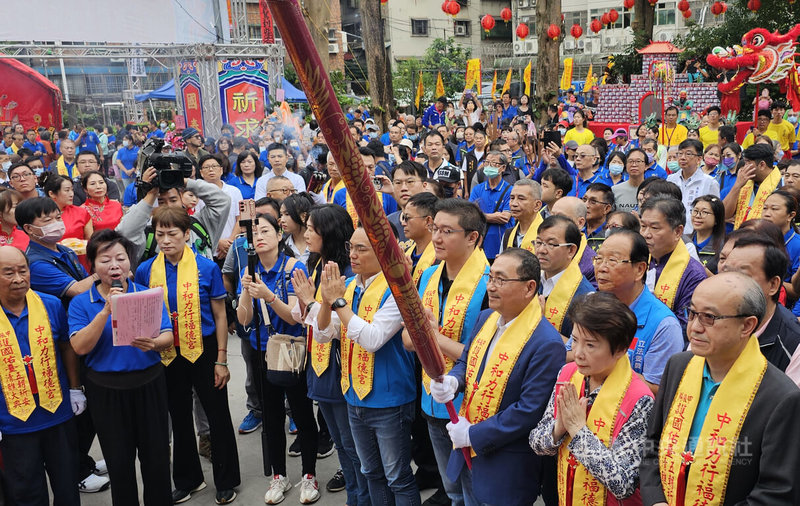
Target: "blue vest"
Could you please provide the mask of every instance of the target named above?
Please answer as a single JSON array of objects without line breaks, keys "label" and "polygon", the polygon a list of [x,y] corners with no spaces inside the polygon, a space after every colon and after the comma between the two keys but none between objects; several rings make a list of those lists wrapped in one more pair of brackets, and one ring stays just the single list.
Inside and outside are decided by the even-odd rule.
[{"label": "blue vest", "polygon": [[[414,359],[413,354],[403,348],[401,332],[398,332],[374,354],[373,386],[371,391],[362,401],[352,388],[354,381],[352,374],[350,376],[350,386],[344,394],[344,398],[348,404],[356,407],[379,408],[397,407],[414,401],[416,394]],[[380,309],[392,293],[388,287],[381,300]],[[354,296],[353,312],[358,314],[358,306]],[[355,282],[355,276],[348,281],[348,285]]]},{"label": "blue vest", "polygon": [[[467,312],[465,317],[459,342],[469,348],[473,329],[482,310],[482,305],[486,292],[486,277],[484,276],[478,283],[467,308]],[[426,414],[432,417],[442,419],[449,419],[445,405],[434,401],[431,394],[427,393],[423,385],[421,389],[421,407]],[[433,274],[438,266],[434,265],[425,270],[420,278],[419,289],[420,297],[422,297]],[[463,392],[457,395],[452,401],[457,412],[463,399]],[[445,307],[447,300],[441,298],[442,288],[441,281],[438,291],[440,295],[440,312]],[[485,275],[489,273],[489,266],[486,266]],[[441,314],[436,317],[441,318]]]},{"label": "blue vest", "polygon": [[644,287],[640,296],[631,309],[637,317],[637,328],[635,336],[628,351],[629,357],[634,371],[641,374],[643,372],[644,356],[647,352],[651,344],[656,331],[662,320],[672,317],[675,318],[674,314],[667,306],[657,299],[647,287]]}]

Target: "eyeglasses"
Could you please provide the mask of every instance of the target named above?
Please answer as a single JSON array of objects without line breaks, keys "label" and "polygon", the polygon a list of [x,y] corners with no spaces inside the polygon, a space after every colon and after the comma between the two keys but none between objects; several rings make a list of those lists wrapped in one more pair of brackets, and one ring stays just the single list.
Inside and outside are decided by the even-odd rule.
[{"label": "eyeglasses", "polygon": [[437,235],[435,234],[440,233],[447,238],[452,234],[456,232],[469,232],[464,229],[460,229],[440,228],[435,225],[431,225],[427,228],[433,235]]},{"label": "eyeglasses", "polygon": [[635,166],[640,165],[644,165],[646,164],[645,160],[634,160],[628,159],[627,161],[629,166],[630,165]]},{"label": "eyeglasses", "polygon": [[619,264],[626,263],[632,264],[632,261],[628,259],[620,259],[613,257],[607,257],[595,256],[592,260],[595,267],[599,267],[606,263],[610,267],[617,267]]},{"label": "eyeglasses", "polygon": [[292,194],[296,192],[296,188],[284,188],[282,189],[273,189],[266,192],[268,194],[278,192],[286,194]]},{"label": "eyeglasses", "polygon": [[575,153],[575,158],[581,159],[589,157],[595,157],[598,155],[590,154],[583,154],[577,153],[576,155]]},{"label": "eyeglasses", "polygon": [[412,178],[405,180],[394,180],[393,183],[394,186],[401,187],[405,185],[410,186],[417,184],[419,180]]},{"label": "eyeglasses", "polygon": [[505,278],[493,276],[490,274],[484,274],[487,280],[487,284],[493,284],[499,288],[503,287],[505,283],[519,281],[523,282],[528,281],[531,279],[513,278]]},{"label": "eyeglasses", "polygon": [[349,255],[352,251],[359,255],[365,254],[371,251],[370,247],[359,244],[353,244],[348,241],[344,243],[346,253]]},{"label": "eyeglasses", "polygon": [[215,170],[223,168],[220,166],[222,165],[216,164],[214,165],[206,165],[202,166],[200,170]]},{"label": "eyeglasses", "polygon": [[534,240],[534,248],[541,249],[545,248],[549,250],[552,250],[558,247],[566,247],[574,245],[574,243],[549,243],[538,240]]},{"label": "eyeglasses", "polygon": [[707,327],[712,327],[717,320],[740,318],[745,318],[753,315],[740,314],[736,315],[725,315],[719,316],[709,313],[695,311],[689,308],[685,308],[684,310],[687,321],[693,321],[697,318],[702,326]]},{"label": "eyeglasses", "polygon": [[9,178],[13,181],[20,181],[20,180],[29,178],[34,176],[35,175],[31,172],[28,172],[24,173],[18,173],[14,174]]},{"label": "eyeglasses", "polygon": [[400,221],[403,222],[407,222],[413,219],[423,219],[427,217],[428,216],[409,216],[409,215],[405,213],[401,213],[400,216]]},{"label": "eyeglasses", "polygon": [[600,201],[593,198],[589,198],[583,197],[582,200],[584,203],[589,204],[594,206],[599,205],[612,205],[609,203]]},{"label": "eyeglasses", "polygon": [[713,214],[711,211],[704,210],[698,209],[692,209],[691,214],[692,216],[700,218],[704,218]]},{"label": "eyeglasses", "polygon": [[696,153],[684,151],[682,151],[677,153],[677,157],[679,158],[684,157],[693,157],[700,156]]}]

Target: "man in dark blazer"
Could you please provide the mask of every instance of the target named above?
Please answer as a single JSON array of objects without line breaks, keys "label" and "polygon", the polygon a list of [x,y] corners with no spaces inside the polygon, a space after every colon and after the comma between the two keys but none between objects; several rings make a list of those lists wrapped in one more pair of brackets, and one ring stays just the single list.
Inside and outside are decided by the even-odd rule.
[{"label": "man in dark blazer", "polygon": [[[527,442],[527,436],[542,417],[559,370],[565,362],[566,352],[561,336],[545,318],[541,317],[534,329],[526,328],[526,340],[513,366],[507,368],[508,379],[495,413],[474,424],[461,415],[457,424],[447,424],[455,448],[448,463],[448,475],[452,479],[469,473],[460,448],[471,447],[475,453],[471,475],[472,490],[464,493],[473,495],[471,502],[504,505],[530,505],[537,499],[541,485],[542,458],[534,454]],[[431,392],[437,402],[445,402],[453,398],[456,392],[464,390],[471,354],[484,325],[493,325],[493,335],[477,371],[476,382],[490,373],[493,348],[520,335],[511,326],[518,317],[522,320],[532,313],[523,313],[533,303],[537,312],[541,311],[537,299],[540,272],[538,260],[530,251],[510,247],[498,256],[491,268],[487,288],[490,309],[482,312],[473,330],[472,346],[466,348],[453,369],[439,381],[431,381]]]},{"label": "man in dark blazer", "polygon": [[[676,354],[667,362],[648,428],[640,470],[640,487],[644,506],[667,505],[672,490],[673,503],[695,504],[695,499],[703,500],[697,489],[716,497],[709,504],[733,505],[737,504],[800,505],[800,486],[796,485],[800,468],[800,440],[797,436],[797,422],[800,417],[800,391],[794,383],[760,354],[754,333],[765,313],[766,301],[761,288],[751,277],[737,272],[725,272],[701,282],[694,292],[688,312],[687,333],[693,351]],[[724,463],[714,477],[717,484],[713,491],[695,485],[705,479],[709,484],[708,457],[720,449],[714,445],[724,446],[721,454],[728,455],[734,451],[727,474]],[[687,450],[693,452],[682,455],[687,481],[684,498],[678,498],[680,473],[674,472],[675,479],[662,484],[662,472],[675,471],[674,458]],[[698,397],[691,423],[676,423],[677,412],[673,414],[673,400],[678,406],[693,395]],[[733,423],[741,423],[738,435],[731,439],[721,438],[727,412],[734,413]],[[675,442],[689,431],[685,448],[658,448],[669,443],[668,436],[676,431]],[[681,421],[685,411],[687,422],[692,411],[690,401],[686,411],[679,409]],[[700,437],[704,429],[711,429],[709,438]],[[731,384],[747,386],[736,391],[730,388]],[[745,406],[752,396],[752,404]]]}]

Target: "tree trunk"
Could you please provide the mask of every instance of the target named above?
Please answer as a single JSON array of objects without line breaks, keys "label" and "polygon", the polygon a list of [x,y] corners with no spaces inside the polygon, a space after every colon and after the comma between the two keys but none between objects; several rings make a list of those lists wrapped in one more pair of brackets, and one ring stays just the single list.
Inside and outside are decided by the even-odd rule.
[{"label": "tree trunk", "polygon": [[[560,64],[559,49],[564,29],[561,18],[561,0],[539,0],[536,6],[536,28],[538,44],[538,53],[535,68],[535,86],[533,103],[536,105],[540,126],[546,124],[547,120],[546,110],[548,104],[553,102],[558,95],[558,90],[560,79]],[[547,30],[552,23],[561,27],[562,34],[558,39],[554,40],[547,35]]]},{"label": "tree trunk", "polygon": [[635,36],[635,48],[641,48],[649,44],[653,37],[653,33],[655,17],[655,7],[647,0],[635,0],[634,17],[632,24],[632,28]]},{"label": "tree trunk", "polygon": [[[313,40],[325,69],[328,74],[330,66],[328,48],[328,31],[330,19],[330,11],[324,0],[304,0],[302,3],[304,7],[302,11]],[[291,37],[291,34],[281,34],[282,37]]]},{"label": "tree trunk", "polygon": [[376,0],[361,1],[360,6],[364,50],[366,55],[369,89],[374,111],[378,115],[376,119],[384,132],[388,130],[388,121],[395,116],[395,109],[393,99],[394,94],[393,89],[391,67],[384,40],[384,26],[381,9],[381,3]]}]

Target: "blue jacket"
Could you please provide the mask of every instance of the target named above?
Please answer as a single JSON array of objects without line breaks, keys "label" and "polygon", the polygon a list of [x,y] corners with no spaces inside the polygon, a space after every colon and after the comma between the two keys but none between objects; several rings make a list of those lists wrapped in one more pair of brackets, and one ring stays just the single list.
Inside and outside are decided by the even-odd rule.
[{"label": "blue jacket", "polygon": [[[558,331],[543,317],[522,350],[510,374],[497,414],[471,427],[469,433],[473,449],[477,454],[472,460],[473,491],[478,501],[511,506],[532,504],[539,494],[542,468],[542,457],[537,456],[528,444],[529,433],[537,425],[544,413],[560,369],[565,364],[566,350]],[[449,374],[457,378],[459,382],[459,390],[463,391],[469,351],[469,347],[465,347],[463,354]],[[457,476],[464,464],[464,459],[460,450],[454,450],[450,456],[447,472],[449,477]],[[487,310],[480,313],[472,338],[476,335],[493,311]],[[483,373],[484,362],[479,371],[479,375]]]},{"label": "blue jacket", "polygon": [[439,112],[436,108],[436,102],[426,109],[423,115],[422,122],[422,126],[428,128],[434,125],[445,125],[446,114],[445,110]]}]

